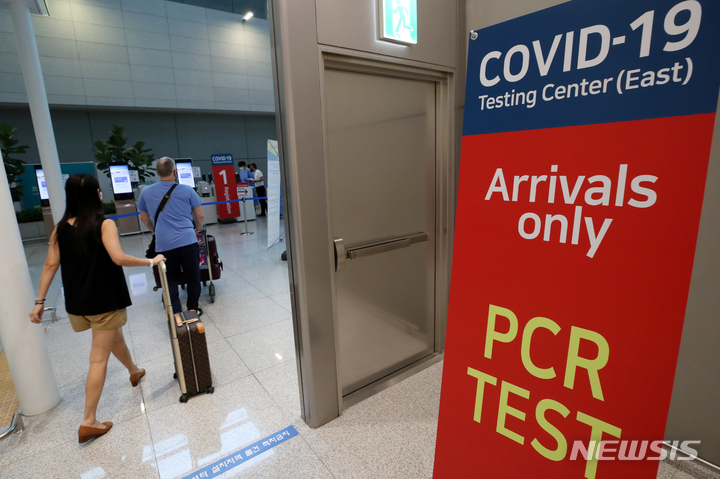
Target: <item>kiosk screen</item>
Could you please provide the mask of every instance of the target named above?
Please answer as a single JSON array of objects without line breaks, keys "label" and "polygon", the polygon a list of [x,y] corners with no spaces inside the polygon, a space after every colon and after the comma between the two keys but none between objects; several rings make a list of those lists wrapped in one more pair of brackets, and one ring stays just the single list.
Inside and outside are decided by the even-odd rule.
[{"label": "kiosk screen", "polygon": [[39,168],[36,168],[35,171],[38,188],[41,200],[49,200],[49,196],[47,188],[43,169]]},{"label": "kiosk screen", "polygon": [[191,188],[195,188],[195,183],[193,170],[192,163],[188,161],[176,161],[176,167],[178,175],[178,180],[179,184],[190,186]]},{"label": "kiosk screen", "polygon": [[132,186],[128,166],[123,164],[124,165],[110,165],[110,169],[113,191],[115,195],[132,194]]}]

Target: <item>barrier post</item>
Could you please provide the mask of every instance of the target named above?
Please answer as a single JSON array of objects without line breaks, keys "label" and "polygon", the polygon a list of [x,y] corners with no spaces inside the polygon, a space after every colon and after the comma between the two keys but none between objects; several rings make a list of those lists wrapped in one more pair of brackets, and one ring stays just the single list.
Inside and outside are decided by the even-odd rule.
[{"label": "barrier post", "polygon": [[255,233],[253,232],[248,232],[247,225],[246,201],[246,200],[245,196],[242,199],[243,209],[243,213],[244,227],[245,231],[240,234],[242,235],[251,235]]}]

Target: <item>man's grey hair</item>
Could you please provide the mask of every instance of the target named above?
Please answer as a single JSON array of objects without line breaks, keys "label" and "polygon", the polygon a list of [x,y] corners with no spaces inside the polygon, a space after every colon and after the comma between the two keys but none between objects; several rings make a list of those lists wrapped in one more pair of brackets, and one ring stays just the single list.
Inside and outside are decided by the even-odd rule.
[{"label": "man's grey hair", "polygon": [[175,164],[174,160],[168,157],[162,157],[157,161],[156,168],[157,175],[162,178],[168,177],[172,175],[172,174],[175,169]]}]

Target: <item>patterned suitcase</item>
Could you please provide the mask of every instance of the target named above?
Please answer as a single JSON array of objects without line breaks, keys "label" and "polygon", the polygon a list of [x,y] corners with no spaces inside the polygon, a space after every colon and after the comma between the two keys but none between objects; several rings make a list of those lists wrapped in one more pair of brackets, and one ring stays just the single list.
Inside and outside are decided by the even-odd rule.
[{"label": "patterned suitcase", "polygon": [[175,361],[176,377],[180,384],[181,393],[180,402],[186,402],[190,396],[202,393],[214,393],[204,325],[194,311],[185,311],[178,314],[173,314],[167,287],[166,264],[162,262],[158,265],[163,289],[163,293]]}]

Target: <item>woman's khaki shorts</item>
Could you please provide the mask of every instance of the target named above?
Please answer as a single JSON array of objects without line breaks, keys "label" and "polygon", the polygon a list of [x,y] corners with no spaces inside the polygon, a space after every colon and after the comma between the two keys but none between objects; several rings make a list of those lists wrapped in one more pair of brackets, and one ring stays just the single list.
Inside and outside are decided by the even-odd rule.
[{"label": "woman's khaki shorts", "polygon": [[97,315],[89,315],[83,316],[68,314],[72,326],[75,332],[80,332],[91,328],[95,330],[115,330],[120,328],[126,324],[127,320],[127,312],[125,308],[122,309]]}]

